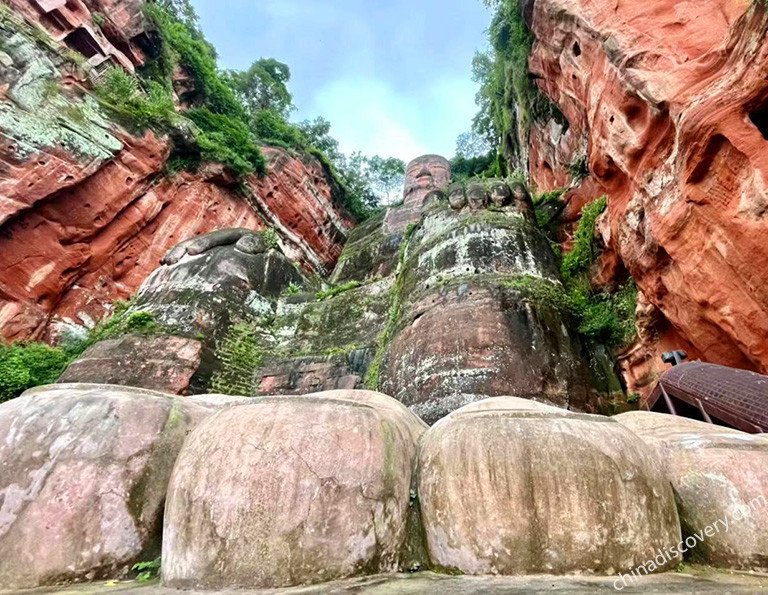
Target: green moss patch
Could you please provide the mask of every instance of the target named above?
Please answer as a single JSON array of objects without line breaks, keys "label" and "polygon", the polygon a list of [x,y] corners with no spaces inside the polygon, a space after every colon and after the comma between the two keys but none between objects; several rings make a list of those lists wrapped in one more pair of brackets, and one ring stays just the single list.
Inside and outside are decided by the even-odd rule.
[{"label": "green moss patch", "polygon": [[219,369],[213,376],[209,385],[211,393],[246,396],[253,394],[254,373],[261,364],[267,351],[263,343],[260,331],[254,325],[246,323],[232,325],[227,334],[217,346],[215,355],[220,365]]}]

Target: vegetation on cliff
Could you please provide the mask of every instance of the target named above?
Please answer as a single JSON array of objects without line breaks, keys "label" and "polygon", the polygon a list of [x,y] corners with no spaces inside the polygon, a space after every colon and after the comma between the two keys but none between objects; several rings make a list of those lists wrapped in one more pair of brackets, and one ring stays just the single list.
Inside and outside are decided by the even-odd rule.
[{"label": "vegetation on cliff", "polygon": [[[529,73],[528,60],[535,40],[525,20],[519,0],[482,0],[494,13],[488,31],[491,50],[486,53],[478,53],[473,62],[474,79],[481,85],[476,98],[479,110],[473,121],[473,133],[484,138],[493,146],[497,146],[504,165],[519,172],[528,171],[527,148],[531,126],[535,123],[556,120],[564,126],[569,125],[561,112],[538,88]],[[526,278],[513,282],[519,288],[524,288],[551,302],[568,315],[585,339],[615,347],[627,345],[636,337],[635,312],[637,288],[631,279],[615,293],[592,289],[589,274],[598,252],[594,240],[595,224],[598,217],[607,207],[607,197],[601,197],[584,208],[574,236],[573,248],[562,257],[562,274],[565,290],[543,281]],[[538,224],[551,238],[553,249],[560,254],[557,229],[560,224],[559,217],[565,206],[561,198],[566,189],[561,188],[539,194],[534,200]],[[580,154],[570,165],[569,170],[573,185],[581,182],[589,173],[586,157]]]},{"label": "vegetation on cliff", "polygon": [[251,395],[253,391],[253,377],[265,354],[258,328],[248,323],[240,323],[232,326],[222,341],[217,345],[216,358],[220,363],[220,367],[211,380],[210,389],[212,393],[235,395]]},{"label": "vegetation on cliff", "polygon": [[154,320],[153,315],[147,312],[128,312],[130,302],[117,302],[111,317],[95,327],[84,337],[66,341],[59,347],[52,347],[44,343],[33,341],[22,341],[7,345],[0,341],[0,402],[17,397],[30,388],[53,383],[58,379],[70,363],[82,355],[86,349],[100,341],[119,337],[128,334],[141,334],[145,335],[162,333],[166,330]]},{"label": "vegetation on cliff", "polygon": [[34,342],[21,342],[10,345],[4,345],[0,342],[0,402],[16,397],[29,388],[55,382],[70,362],[70,355],[65,350]]},{"label": "vegetation on cliff", "polygon": [[473,79],[481,85],[476,97],[479,110],[473,121],[473,130],[486,138],[491,145],[500,147],[500,152],[513,168],[526,169],[523,157],[528,140],[528,132],[533,121],[545,121],[554,117],[566,124],[559,110],[536,86],[529,76],[528,59],[533,43],[533,36],[523,18],[519,0],[482,0],[485,4],[495,10],[488,32],[491,51],[486,53],[477,53],[473,61]]},{"label": "vegetation on cliff", "polygon": [[184,0],[165,0],[143,7],[146,17],[154,31],[155,46],[148,62],[135,77],[118,68],[110,69],[97,86],[97,93],[104,103],[127,126],[142,129],[150,128],[171,135],[175,142],[169,170],[194,169],[202,162],[211,161],[224,163],[238,176],[266,174],[266,162],[258,145],[278,146],[292,152],[311,154],[318,158],[334,182],[334,199],[358,220],[367,219],[402,180],[405,164],[395,158],[367,157],[357,153],[347,156],[338,150],[338,144],[330,135],[330,124],[321,118],[296,124],[287,121],[294,105],[289,89],[290,71],[288,66],[272,58],[260,58],[244,71],[218,69],[215,50],[200,31],[193,7]]},{"label": "vegetation on cliff", "polygon": [[[572,321],[574,327],[583,338],[590,342],[600,343],[617,349],[628,345],[636,338],[636,324],[635,315],[637,296],[637,289],[634,282],[630,279],[616,291],[611,293],[593,288],[590,283],[590,272],[599,252],[595,239],[595,227],[597,219],[607,206],[606,198],[602,197],[584,207],[574,238],[573,247],[561,260],[561,270],[563,286],[535,277],[525,277],[512,280],[509,285],[551,305]],[[551,193],[538,202],[558,200],[559,193]]]}]

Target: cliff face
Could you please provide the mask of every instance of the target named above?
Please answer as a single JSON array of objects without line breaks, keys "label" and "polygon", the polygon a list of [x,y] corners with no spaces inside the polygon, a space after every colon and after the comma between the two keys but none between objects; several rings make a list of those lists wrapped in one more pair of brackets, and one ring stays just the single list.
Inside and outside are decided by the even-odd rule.
[{"label": "cliff face", "polygon": [[707,0],[693,4],[659,0],[640,3],[573,0],[537,0],[528,18],[536,40],[528,65],[542,90],[559,106],[571,125],[565,130],[554,122],[536,124],[530,135],[530,172],[535,185],[544,190],[569,184],[568,166],[586,155],[590,175],[567,194],[566,222],[575,220],[583,204],[605,193],[609,208],[597,226],[606,247],[594,275],[597,282],[610,283],[629,272],[640,287],[640,344],[622,358],[630,388],[645,390],[662,364],[656,355],[667,348],[685,348],[692,357],[763,372],[768,372],[768,247],[766,243],[768,196],[768,80],[764,77],[768,66],[767,13],[762,3],[739,0]]},{"label": "cliff face", "polygon": [[74,64],[7,18],[0,23],[3,50],[0,54],[0,327],[3,339],[54,338],[67,325],[86,326],[103,317],[112,301],[130,297],[170,247],[190,237],[223,227],[274,228],[285,254],[310,271],[325,272],[332,270],[352,221],[338,212],[332,201],[333,184],[320,162],[311,157],[290,155],[283,150],[264,147],[263,152],[269,163],[266,177],[250,176],[241,186],[219,165],[202,166],[196,173],[168,174],[169,140],[151,134],[131,135],[104,116],[97,103],[84,92],[82,71]]}]

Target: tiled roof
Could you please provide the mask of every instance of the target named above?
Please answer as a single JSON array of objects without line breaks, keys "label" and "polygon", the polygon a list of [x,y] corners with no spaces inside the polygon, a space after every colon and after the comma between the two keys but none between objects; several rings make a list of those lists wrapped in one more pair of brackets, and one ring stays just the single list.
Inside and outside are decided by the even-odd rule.
[{"label": "tiled roof", "polygon": [[700,362],[691,362],[672,367],[663,374],[648,403],[649,410],[663,397],[662,386],[668,395],[695,407],[704,409],[708,415],[741,430],[752,433],[768,431],[768,377],[753,372]]}]

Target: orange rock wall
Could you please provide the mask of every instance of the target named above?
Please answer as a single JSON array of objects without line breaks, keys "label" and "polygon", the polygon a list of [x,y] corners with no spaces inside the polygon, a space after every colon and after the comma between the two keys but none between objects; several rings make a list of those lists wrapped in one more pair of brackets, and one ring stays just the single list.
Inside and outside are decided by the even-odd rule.
[{"label": "orange rock wall", "polygon": [[88,326],[103,317],[112,301],[128,298],[150,272],[156,268],[162,255],[173,245],[186,238],[220,228],[245,227],[253,229],[276,228],[287,253],[311,270],[330,271],[339,254],[350,222],[337,213],[330,201],[330,186],[318,161],[310,158],[303,160],[274,149],[264,149],[270,160],[269,175],[248,181],[255,197],[251,201],[234,190],[217,168],[167,177],[162,173],[168,153],[167,144],[150,133],[142,138],[123,136],[125,148],[108,162],[79,164],[65,155],[40,154],[19,163],[6,153],[0,157],[6,166],[0,173],[0,331],[5,339],[54,338],[62,328],[61,323]]},{"label": "orange rock wall", "polygon": [[591,174],[577,190],[565,218],[575,218],[583,203],[602,194],[608,195],[608,211],[599,227],[609,249],[636,280],[641,292],[641,343],[623,357],[630,389],[646,390],[662,366],[657,356],[660,349],[679,346],[708,361],[768,372],[768,133],[768,50],[766,10],[760,2],[729,0],[617,2],[577,0],[536,0],[531,25],[537,40],[529,64],[543,91],[558,104],[572,125],[564,135],[550,125],[540,125],[531,133],[531,176],[541,190],[563,185],[568,164],[582,151],[587,155]]}]

